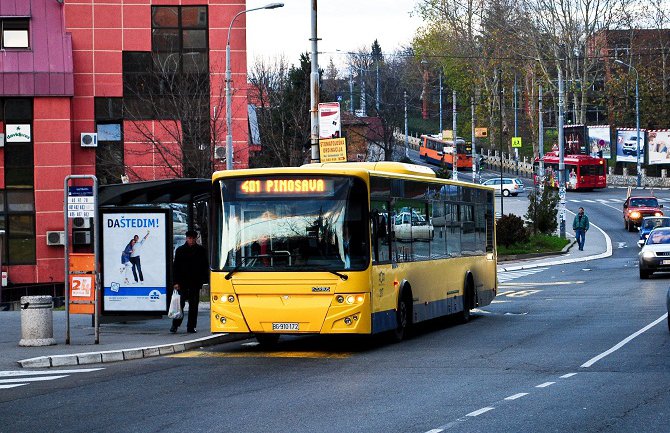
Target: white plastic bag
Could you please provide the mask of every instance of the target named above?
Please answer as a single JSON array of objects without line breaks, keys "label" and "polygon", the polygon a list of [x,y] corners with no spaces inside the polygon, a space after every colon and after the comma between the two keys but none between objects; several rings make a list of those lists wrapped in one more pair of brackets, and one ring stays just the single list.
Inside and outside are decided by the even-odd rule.
[{"label": "white plastic bag", "polygon": [[180,295],[178,291],[174,289],[168,313],[168,318],[173,319],[179,319],[183,318],[183,312],[181,308],[180,301]]}]

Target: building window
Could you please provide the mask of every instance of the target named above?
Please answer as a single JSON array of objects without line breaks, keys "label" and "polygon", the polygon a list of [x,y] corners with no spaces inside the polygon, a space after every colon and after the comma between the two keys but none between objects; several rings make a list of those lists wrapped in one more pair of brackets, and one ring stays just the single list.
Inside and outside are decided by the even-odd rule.
[{"label": "building window", "polygon": [[29,19],[2,18],[0,22],[2,29],[2,49],[25,49],[30,48],[29,39]]},{"label": "building window", "polygon": [[4,130],[5,134],[4,163],[5,189],[0,191],[0,230],[5,230],[5,241],[3,246],[2,257],[3,264],[11,265],[34,264],[36,260],[35,206],[34,191],[34,153],[32,132],[33,106],[31,99],[9,98],[0,101],[0,116],[5,119]]},{"label": "building window", "polygon": [[154,67],[163,72],[178,72],[182,74],[208,74],[208,42],[207,19],[207,8],[203,6],[153,6],[152,11],[152,49],[159,61],[154,62]]},{"label": "building window", "polygon": [[101,184],[121,183],[121,176],[125,173],[124,160],[123,133],[123,103],[122,98],[111,98],[97,97],[95,100],[95,111],[96,129],[98,136],[98,145],[96,149],[96,176]]}]

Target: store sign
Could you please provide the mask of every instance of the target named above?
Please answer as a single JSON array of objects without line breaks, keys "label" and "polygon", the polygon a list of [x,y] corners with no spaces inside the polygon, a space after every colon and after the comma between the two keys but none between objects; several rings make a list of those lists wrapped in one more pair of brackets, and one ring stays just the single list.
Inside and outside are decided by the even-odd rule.
[{"label": "store sign", "polygon": [[32,142],[31,128],[31,124],[6,124],[5,142],[9,143],[26,142]]}]

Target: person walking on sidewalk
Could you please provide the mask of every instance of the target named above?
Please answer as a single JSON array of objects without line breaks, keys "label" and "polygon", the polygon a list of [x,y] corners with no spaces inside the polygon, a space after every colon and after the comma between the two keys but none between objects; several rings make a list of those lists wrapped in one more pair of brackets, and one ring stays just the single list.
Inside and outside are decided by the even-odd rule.
[{"label": "person walking on sidewalk", "polygon": [[[174,287],[179,293],[181,297],[181,306],[182,312],[187,301],[189,304],[189,308],[187,326],[187,332],[192,333],[196,333],[199,297],[201,286],[209,281],[209,270],[208,255],[206,249],[197,243],[198,232],[192,230],[186,231],[186,242],[176,250],[173,266],[173,273]],[[183,316],[181,319],[173,319],[172,325],[170,329],[170,333],[176,333],[183,320]]]},{"label": "person walking on sidewalk", "polygon": [[590,226],[588,216],[584,212],[584,208],[580,207],[578,212],[575,216],[573,223],[573,228],[580,251],[583,251],[585,240],[585,235],[588,230]]}]

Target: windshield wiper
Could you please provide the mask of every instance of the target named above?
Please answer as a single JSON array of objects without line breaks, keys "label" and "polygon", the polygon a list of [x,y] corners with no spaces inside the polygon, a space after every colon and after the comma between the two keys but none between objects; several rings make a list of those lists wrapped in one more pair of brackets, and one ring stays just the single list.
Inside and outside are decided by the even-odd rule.
[{"label": "windshield wiper", "polygon": [[320,268],[312,268],[312,270],[316,271],[327,272],[331,273],[339,277],[340,277],[341,280],[345,281],[349,278],[348,275],[343,274],[336,271]]},{"label": "windshield wiper", "polygon": [[224,276],[224,277],[226,280],[230,280],[232,278],[233,274],[237,272],[241,269],[243,265],[242,264],[235,266],[229,273]]}]

